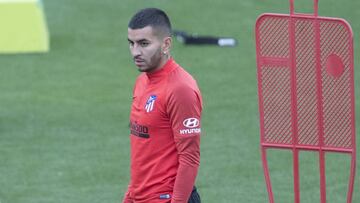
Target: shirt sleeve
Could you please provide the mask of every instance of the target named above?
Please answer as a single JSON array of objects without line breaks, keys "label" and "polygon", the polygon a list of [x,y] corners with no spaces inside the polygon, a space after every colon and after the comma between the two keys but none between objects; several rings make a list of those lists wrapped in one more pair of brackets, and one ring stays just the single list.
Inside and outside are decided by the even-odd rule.
[{"label": "shirt sleeve", "polygon": [[179,158],[179,165],[175,182],[172,199],[171,203],[186,203],[190,195],[194,185],[200,161],[200,148],[201,120],[202,102],[200,93],[190,87],[185,86],[175,89],[170,93],[167,110],[170,117],[175,142]]}]

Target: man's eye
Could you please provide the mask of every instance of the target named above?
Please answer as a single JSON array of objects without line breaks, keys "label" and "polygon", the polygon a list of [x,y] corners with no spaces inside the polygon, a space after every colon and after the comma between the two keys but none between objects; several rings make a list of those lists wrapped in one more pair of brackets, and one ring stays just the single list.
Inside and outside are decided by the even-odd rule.
[{"label": "man's eye", "polygon": [[145,47],[149,45],[149,42],[141,42],[140,45],[141,47]]},{"label": "man's eye", "polygon": [[129,41],[129,45],[132,46],[134,45],[134,42]]}]

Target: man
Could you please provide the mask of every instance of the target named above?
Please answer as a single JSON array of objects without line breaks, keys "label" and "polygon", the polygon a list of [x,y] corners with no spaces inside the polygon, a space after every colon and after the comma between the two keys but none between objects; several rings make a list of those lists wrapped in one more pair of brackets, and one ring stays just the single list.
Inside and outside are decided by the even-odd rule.
[{"label": "man", "polygon": [[200,203],[200,198],[194,185],[198,170],[200,158],[200,122],[202,107],[202,98],[195,80],[183,69],[178,65],[170,55],[170,50],[172,42],[171,33],[171,25],[168,17],[163,11],[155,8],[146,8],[138,12],[133,16],[128,25],[128,38],[131,54],[136,65],[141,73],[137,79],[134,88],[130,119],[131,167],[131,176],[129,186],[122,203]]}]

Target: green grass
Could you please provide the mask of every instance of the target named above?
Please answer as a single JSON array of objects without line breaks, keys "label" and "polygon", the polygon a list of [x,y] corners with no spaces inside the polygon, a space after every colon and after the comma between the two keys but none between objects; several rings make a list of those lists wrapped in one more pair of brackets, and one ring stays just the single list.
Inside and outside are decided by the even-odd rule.
[{"label": "green grass", "polygon": [[[0,60],[0,203],[89,203],[120,202],[129,180],[129,158],[128,119],[132,88],[137,72],[131,61],[127,41],[127,22],[135,11],[144,7],[160,7],[168,12],[175,28],[194,33],[237,37],[240,45],[235,48],[201,47],[187,47],[175,41],[172,53],[176,60],[196,78],[202,91],[204,103],[201,167],[197,182],[204,203],[234,202],[247,203],[263,203],[268,200],[260,161],[254,26],[257,16],[264,12],[288,12],[288,0],[234,0],[220,1],[216,0],[200,1],[187,0],[177,1],[155,0],[75,0],[43,0],[51,37],[51,51],[47,54],[1,55]],[[352,26],[355,34],[355,82],[359,81],[359,45],[360,21],[359,1],[322,0],[320,4],[320,15],[346,18]],[[272,175],[277,202],[292,202],[291,158],[289,152],[270,152]],[[314,154],[305,153],[301,156],[302,192],[302,203],[319,202],[317,159]],[[345,202],[339,193],[346,191],[346,177],[338,175],[349,162],[348,157],[331,155],[328,169],[329,185],[329,202]],[[360,202],[360,183],[358,172],[353,202]],[[298,9],[308,11],[311,1],[296,0]],[[356,105],[358,118],[360,89],[356,87]]]}]

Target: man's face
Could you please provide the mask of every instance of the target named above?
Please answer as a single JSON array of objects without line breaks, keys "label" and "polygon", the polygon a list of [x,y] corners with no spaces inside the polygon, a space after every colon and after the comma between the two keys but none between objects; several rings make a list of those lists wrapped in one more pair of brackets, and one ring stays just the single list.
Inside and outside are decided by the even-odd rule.
[{"label": "man's face", "polygon": [[150,72],[160,67],[163,58],[162,51],[163,41],[160,37],[156,35],[156,33],[152,27],[147,26],[140,29],[132,29],[128,28],[128,38],[130,50],[132,56],[136,66],[138,67],[140,72]]}]

